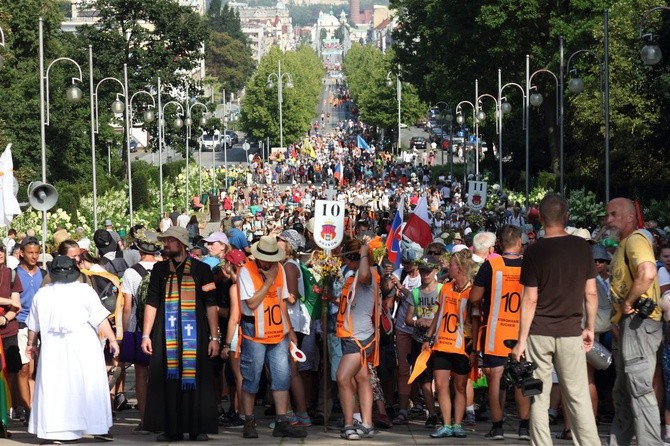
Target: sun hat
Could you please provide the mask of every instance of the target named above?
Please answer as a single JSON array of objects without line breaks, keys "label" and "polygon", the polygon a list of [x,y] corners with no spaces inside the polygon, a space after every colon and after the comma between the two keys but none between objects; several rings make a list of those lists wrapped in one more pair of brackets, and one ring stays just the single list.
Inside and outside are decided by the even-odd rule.
[{"label": "sun hat", "polygon": [[74,260],[64,255],[58,255],[52,262],[49,272],[52,282],[57,283],[70,283],[75,281],[80,277],[80,272],[76,265]]},{"label": "sun hat", "polygon": [[277,242],[277,238],[273,236],[262,236],[259,241],[253,244],[251,248],[251,252],[255,259],[270,262],[278,262],[284,260],[285,256],[284,250],[279,247]]},{"label": "sun hat", "polygon": [[95,245],[100,253],[103,255],[109,252],[114,252],[117,248],[117,243],[115,243],[111,233],[105,229],[99,229],[95,231],[93,239]]},{"label": "sun hat", "polygon": [[136,231],[135,245],[139,251],[149,254],[155,254],[159,252],[162,248],[161,244],[158,239],[157,235],[154,231],[142,230],[144,229]]},{"label": "sun hat", "polygon": [[439,263],[439,258],[434,255],[427,255],[420,258],[416,261],[418,268],[424,270],[431,270],[440,268]]},{"label": "sun hat", "polygon": [[70,234],[64,229],[59,229],[59,230],[53,233],[53,242],[55,247],[58,248],[59,245],[64,241],[70,239]]},{"label": "sun hat", "polygon": [[219,242],[223,244],[230,244],[227,236],[224,232],[220,231],[216,231],[212,233],[206,238],[202,240],[205,241],[203,242],[210,243]]},{"label": "sun hat", "polygon": [[107,226],[111,226],[113,225],[111,219],[106,219],[104,225]]},{"label": "sun hat", "polygon": [[610,256],[605,247],[599,244],[594,244],[592,247],[592,251],[593,259],[596,260],[603,260],[608,262],[612,261],[611,260]]},{"label": "sun hat", "polygon": [[171,226],[165,231],[158,235],[157,238],[160,240],[171,237],[176,239],[185,246],[189,246],[189,240],[188,231],[184,228],[177,226]]}]

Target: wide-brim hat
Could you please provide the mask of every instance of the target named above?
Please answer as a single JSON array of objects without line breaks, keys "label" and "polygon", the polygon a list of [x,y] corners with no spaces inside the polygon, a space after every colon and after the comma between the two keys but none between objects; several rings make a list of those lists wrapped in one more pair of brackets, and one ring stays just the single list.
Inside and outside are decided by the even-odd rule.
[{"label": "wide-brim hat", "polygon": [[59,255],[53,260],[49,271],[52,282],[57,283],[70,283],[75,281],[80,277],[80,272],[76,265],[74,260],[64,255]]},{"label": "wide-brim hat", "polygon": [[279,246],[277,242],[277,238],[273,236],[262,236],[259,241],[253,244],[251,248],[251,252],[255,259],[270,262],[278,262],[285,259],[285,251],[281,248]]},{"label": "wide-brim hat", "polygon": [[160,240],[171,237],[176,239],[185,246],[188,247],[189,245],[189,238],[187,229],[177,226],[170,226],[166,231],[161,233],[156,237]]},{"label": "wide-brim hat", "polygon": [[153,231],[141,230],[136,232],[135,245],[139,251],[149,254],[156,254],[160,252],[162,248],[160,241],[158,239],[157,234]]}]

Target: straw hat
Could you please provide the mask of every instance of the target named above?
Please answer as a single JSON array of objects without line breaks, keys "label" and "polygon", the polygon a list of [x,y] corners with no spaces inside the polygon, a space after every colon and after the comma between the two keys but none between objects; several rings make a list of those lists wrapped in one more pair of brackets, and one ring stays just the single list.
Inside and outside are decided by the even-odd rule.
[{"label": "straw hat", "polygon": [[262,236],[259,241],[253,244],[251,248],[251,252],[255,259],[270,262],[278,262],[284,260],[285,256],[284,250],[279,247],[276,237],[272,236]]}]

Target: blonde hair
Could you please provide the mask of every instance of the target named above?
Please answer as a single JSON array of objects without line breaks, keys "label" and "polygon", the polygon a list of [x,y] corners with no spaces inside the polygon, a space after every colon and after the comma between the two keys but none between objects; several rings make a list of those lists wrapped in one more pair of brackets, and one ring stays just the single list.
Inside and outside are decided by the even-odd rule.
[{"label": "blonde hair", "polygon": [[472,258],[472,253],[469,249],[464,249],[456,253],[452,254],[451,259],[454,260],[465,276],[468,281],[472,281],[474,277],[475,271],[475,266],[476,262]]}]

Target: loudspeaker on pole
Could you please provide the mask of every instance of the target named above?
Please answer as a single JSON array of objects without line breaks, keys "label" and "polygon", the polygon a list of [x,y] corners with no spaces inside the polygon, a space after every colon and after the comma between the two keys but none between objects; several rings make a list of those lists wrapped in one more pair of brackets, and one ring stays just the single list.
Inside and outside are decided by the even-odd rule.
[{"label": "loudspeaker on pole", "polygon": [[28,189],[28,199],[31,206],[38,211],[46,211],[54,207],[58,199],[58,193],[55,187],[50,184],[39,181],[34,181],[29,184]]}]

